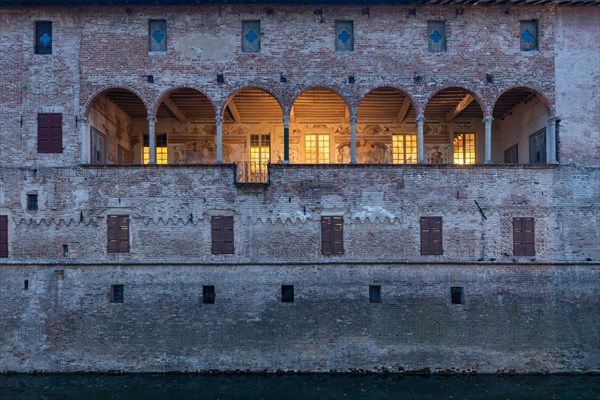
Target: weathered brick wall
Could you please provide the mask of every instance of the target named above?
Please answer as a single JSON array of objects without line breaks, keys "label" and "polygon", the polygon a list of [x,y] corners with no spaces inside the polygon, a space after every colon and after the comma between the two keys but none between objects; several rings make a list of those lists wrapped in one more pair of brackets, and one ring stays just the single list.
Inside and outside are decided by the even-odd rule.
[{"label": "weathered brick wall", "polygon": [[[0,371],[150,371],[262,370],[326,371],[335,370],[402,371],[411,370],[489,372],[587,372],[600,370],[600,338],[598,282],[599,266],[471,266],[340,264],[336,265],[240,266],[18,266],[1,268]],[[107,298],[112,284],[124,284],[124,304],[110,304]],[[201,304],[202,285],[215,285],[216,299],[213,305]],[[294,284],[294,303],[280,303],[281,284]],[[464,287],[464,305],[450,303],[450,286]],[[382,304],[368,303],[369,285],[381,285]],[[23,290],[24,279],[29,279],[29,290]]]},{"label": "weathered brick wall", "polygon": [[[144,261],[185,261],[234,262],[254,260],[371,260],[456,261],[465,262],[484,261],[513,262],[512,217],[535,217],[536,257],[519,258],[520,261],[575,262],[600,259],[599,208],[599,170],[593,167],[487,166],[456,167],[448,166],[295,166],[275,165],[270,167],[270,186],[235,186],[234,166],[124,167],[19,169],[3,168],[0,183],[0,214],[9,216],[9,261],[62,261],[62,244],[69,244],[71,262]],[[214,215],[234,215],[236,255],[212,256],[210,249],[210,218]],[[344,215],[344,257],[329,257],[320,255],[320,216]],[[444,256],[420,256],[419,221],[420,216],[439,216],[443,218]],[[106,254],[107,214],[130,214],[130,254]],[[27,193],[38,193],[39,211],[28,211],[26,205]],[[475,201],[481,206],[486,218],[480,213]]]}]

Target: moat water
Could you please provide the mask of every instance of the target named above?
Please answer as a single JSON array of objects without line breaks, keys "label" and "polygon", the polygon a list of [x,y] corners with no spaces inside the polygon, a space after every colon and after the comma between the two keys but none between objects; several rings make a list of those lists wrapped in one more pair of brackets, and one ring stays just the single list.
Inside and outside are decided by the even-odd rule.
[{"label": "moat water", "polygon": [[579,375],[575,376],[498,376],[480,375],[458,376],[404,376],[396,375],[374,376],[334,375],[246,375],[242,376],[222,375],[212,376],[188,375],[143,374],[139,375],[48,375],[40,376],[22,375],[0,376],[0,399],[5,400],[17,399],[22,400],[76,399],[95,400],[117,399],[122,400],[185,399],[214,400],[385,400],[449,399],[456,400],[505,400],[528,399],[553,400],[600,399],[600,376]]}]

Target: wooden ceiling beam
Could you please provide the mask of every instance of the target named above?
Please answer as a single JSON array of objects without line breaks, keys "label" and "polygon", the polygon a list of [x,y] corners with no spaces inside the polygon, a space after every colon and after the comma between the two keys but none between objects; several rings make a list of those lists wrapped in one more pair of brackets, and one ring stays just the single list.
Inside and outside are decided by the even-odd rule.
[{"label": "wooden ceiling beam", "polygon": [[163,102],[167,108],[171,111],[180,122],[185,124],[189,122],[187,117],[179,108],[167,94],[163,100]]},{"label": "wooden ceiling beam", "polygon": [[404,120],[408,111],[410,107],[410,99],[407,97],[405,97],[403,102],[397,114],[396,119],[397,122],[400,123]]},{"label": "wooden ceiling beam", "polygon": [[451,122],[457,116],[467,107],[473,102],[475,98],[470,94],[468,94],[445,116],[444,121],[447,122]]},{"label": "wooden ceiling beam", "polygon": [[232,98],[227,105],[227,107],[229,110],[235,122],[235,123],[240,124],[242,123],[242,119],[235,103],[233,98]]}]

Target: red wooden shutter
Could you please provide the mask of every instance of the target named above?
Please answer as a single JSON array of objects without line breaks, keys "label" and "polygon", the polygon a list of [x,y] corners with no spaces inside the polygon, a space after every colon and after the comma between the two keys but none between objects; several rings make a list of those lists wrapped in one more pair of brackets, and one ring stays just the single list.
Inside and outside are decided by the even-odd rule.
[{"label": "red wooden shutter", "polygon": [[0,216],[0,257],[4,258],[8,257],[8,220],[7,216]]},{"label": "red wooden shutter", "polygon": [[420,217],[420,235],[421,255],[443,255],[442,227],[442,217]]},{"label": "red wooden shutter", "polygon": [[332,222],[332,241],[333,245],[332,254],[343,254],[344,250],[343,245],[343,217],[333,217]]},{"label": "red wooden shutter", "polygon": [[213,254],[234,254],[234,231],[233,227],[234,223],[232,216],[225,217],[217,216],[211,217],[211,229],[212,251]]},{"label": "red wooden shutter", "polygon": [[50,114],[50,142],[49,153],[62,153],[62,114]]},{"label": "red wooden shutter", "polygon": [[38,153],[50,153],[50,114],[38,114]]},{"label": "red wooden shutter", "polygon": [[535,256],[534,228],[534,218],[523,218],[523,239],[524,255],[529,256]]},{"label": "red wooden shutter", "polygon": [[129,217],[126,215],[118,216],[118,252],[123,253],[129,253]]},{"label": "red wooden shutter", "polygon": [[233,221],[233,217],[229,216],[230,217],[222,217],[222,227],[223,231],[222,236],[222,254],[234,254],[234,240]]},{"label": "red wooden shutter", "polygon": [[321,227],[322,249],[322,254],[326,255],[327,254],[331,254],[333,246],[332,241],[332,217],[321,217]]},{"label": "red wooden shutter", "polygon": [[114,215],[109,215],[107,218],[107,242],[108,240],[107,249],[108,253],[118,253],[118,233],[119,227],[118,220],[118,216]]}]

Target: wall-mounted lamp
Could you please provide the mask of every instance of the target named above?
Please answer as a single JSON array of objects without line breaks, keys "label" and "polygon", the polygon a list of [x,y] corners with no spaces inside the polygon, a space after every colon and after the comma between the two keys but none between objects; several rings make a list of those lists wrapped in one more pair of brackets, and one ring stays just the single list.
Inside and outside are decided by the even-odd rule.
[{"label": "wall-mounted lamp", "polygon": [[217,83],[224,83],[224,76],[222,73],[217,75]]},{"label": "wall-mounted lamp", "polygon": [[416,17],[416,8],[409,8],[407,11],[407,17]]},{"label": "wall-mounted lamp", "polygon": [[418,72],[415,72],[414,75],[414,81],[416,84],[420,84],[422,80],[421,76],[416,73]]},{"label": "wall-mounted lamp", "polygon": [[369,19],[370,17],[370,8],[368,7],[363,7],[362,9],[362,13],[363,15],[367,15]]},{"label": "wall-mounted lamp", "polygon": [[283,83],[287,83],[287,78],[284,74],[283,76],[283,73],[280,73],[280,82]]},{"label": "wall-mounted lamp", "polygon": [[349,75],[348,78],[348,83],[350,84],[354,84],[355,82],[355,76],[353,75]]},{"label": "wall-mounted lamp", "polygon": [[494,83],[494,79],[493,75],[488,73],[487,75],[486,73],[486,81],[488,84],[492,84]]},{"label": "wall-mounted lamp", "polygon": [[154,83],[154,76],[152,75],[147,75],[147,82],[150,83]]},{"label": "wall-mounted lamp", "polygon": [[464,14],[464,8],[456,8],[455,10],[455,14],[458,16],[460,16]]},{"label": "wall-mounted lamp", "polygon": [[269,15],[273,15],[274,13],[274,9],[272,8],[267,8],[266,10],[266,14]]}]

